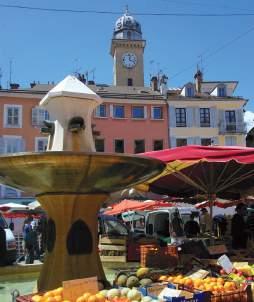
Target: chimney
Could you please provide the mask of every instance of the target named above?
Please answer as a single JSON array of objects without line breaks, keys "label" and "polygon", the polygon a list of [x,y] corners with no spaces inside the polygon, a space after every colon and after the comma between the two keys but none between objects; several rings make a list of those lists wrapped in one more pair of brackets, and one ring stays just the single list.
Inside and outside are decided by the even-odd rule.
[{"label": "chimney", "polygon": [[158,78],[155,76],[154,75],[151,79],[151,85],[152,91],[158,91]]},{"label": "chimney", "polygon": [[18,89],[20,85],[16,83],[10,83],[10,89],[14,89],[12,90]]},{"label": "chimney", "polygon": [[160,79],[160,93],[165,96],[167,95],[168,88],[167,86],[167,82],[168,78],[164,73]]},{"label": "chimney", "polygon": [[31,84],[30,82],[30,87],[32,88],[36,86],[36,84],[34,80]]},{"label": "chimney", "polygon": [[201,84],[203,81],[203,73],[198,69],[195,75],[194,75],[196,90],[197,93],[201,93]]}]

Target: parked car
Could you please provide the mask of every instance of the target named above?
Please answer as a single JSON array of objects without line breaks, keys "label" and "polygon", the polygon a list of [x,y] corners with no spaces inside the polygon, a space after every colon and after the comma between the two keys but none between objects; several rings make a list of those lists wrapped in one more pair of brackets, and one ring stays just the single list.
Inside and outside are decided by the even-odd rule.
[{"label": "parked car", "polygon": [[0,265],[6,265],[11,264],[16,261],[16,241],[14,236],[5,219],[1,213],[0,214],[0,261]]}]

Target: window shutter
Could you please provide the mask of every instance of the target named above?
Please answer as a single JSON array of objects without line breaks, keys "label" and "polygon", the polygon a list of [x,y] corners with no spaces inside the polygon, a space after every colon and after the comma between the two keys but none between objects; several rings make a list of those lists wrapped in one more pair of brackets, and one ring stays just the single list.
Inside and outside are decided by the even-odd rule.
[{"label": "window shutter", "polygon": [[33,109],[32,107],[32,125],[34,126],[38,124],[38,108],[34,107]]},{"label": "window shutter", "polygon": [[225,115],[225,111],[223,110],[219,110],[219,120],[218,122],[220,130],[224,133],[226,128]]},{"label": "window shutter", "polygon": [[113,117],[113,104],[110,104],[110,117]]},{"label": "window shutter", "polygon": [[217,128],[218,124],[218,112],[216,108],[217,107],[211,107],[210,110],[210,124],[212,128]]},{"label": "window shutter", "polygon": [[25,151],[25,143],[23,139],[21,138],[17,138],[15,141],[15,148],[16,152],[21,152]]},{"label": "window shutter", "polygon": [[169,106],[169,123],[170,127],[175,128],[176,126],[176,120],[175,107]]},{"label": "window shutter", "polygon": [[200,108],[198,107],[199,108],[194,108],[194,126],[198,127],[199,129],[200,125]]},{"label": "window shutter", "polygon": [[194,144],[197,145],[201,145],[201,138],[199,136],[195,136],[197,137],[194,137]]},{"label": "window shutter", "polygon": [[144,119],[147,119],[147,106],[144,106]]},{"label": "window shutter", "polygon": [[244,114],[242,109],[237,109],[236,112],[236,125],[237,129],[239,132],[243,132],[244,130]]},{"label": "window shutter", "polygon": [[175,148],[176,146],[176,137],[172,136],[170,138],[170,148]]},{"label": "window shutter", "polygon": [[187,117],[186,117],[187,119],[187,127],[193,127],[193,113],[194,109],[191,107],[187,107],[186,111],[187,115],[186,113]]},{"label": "window shutter", "polygon": [[194,141],[194,137],[188,137],[187,140],[187,145],[191,145],[195,144]]},{"label": "window shutter", "polygon": [[6,153],[5,152],[5,141],[3,137],[0,137],[0,154]]}]

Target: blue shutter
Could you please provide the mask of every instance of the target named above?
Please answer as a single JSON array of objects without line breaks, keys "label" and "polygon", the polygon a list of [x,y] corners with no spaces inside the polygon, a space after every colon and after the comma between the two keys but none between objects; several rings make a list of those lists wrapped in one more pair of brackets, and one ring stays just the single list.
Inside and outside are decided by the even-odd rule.
[{"label": "blue shutter", "polygon": [[223,110],[219,110],[219,120],[218,122],[220,130],[224,133],[225,133],[226,127],[225,115],[225,111]]},{"label": "blue shutter", "polygon": [[211,107],[210,110],[210,126],[213,128],[217,128],[218,126],[218,118],[217,111],[216,107]]},{"label": "blue shutter", "polygon": [[194,137],[188,137],[187,140],[187,145],[194,145],[195,144],[194,139]]},{"label": "blue shutter", "polygon": [[186,109],[187,115],[186,113],[187,117],[186,117],[187,119],[187,127],[193,127],[193,113],[194,109],[191,107],[187,107]]},{"label": "blue shutter", "polygon": [[4,138],[2,137],[0,137],[0,154],[3,154],[5,151],[5,147],[4,149],[5,143]]},{"label": "blue shutter", "polygon": [[245,130],[244,127],[244,114],[242,109],[237,109],[239,110],[235,110],[236,114],[236,123],[237,131],[242,132]]},{"label": "blue shutter", "polygon": [[170,138],[170,148],[175,148],[176,146],[176,137],[172,136]]},{"label": "blue shutter", "polygon": [[201,137],[197,136],[195,137],[194,138],[194,144],[197,145],[201,145]]},{"label": "blue shutter", "polygon": [[169,124],[171,128],[175,128],[176,126],[176,120],[175,107],[169,106]]},{"label": "blue shutter", "polygon": [[194,123],[196,127],[200,128],[200,108],[199,107],[194,109],[195,110],[195,114]]}]

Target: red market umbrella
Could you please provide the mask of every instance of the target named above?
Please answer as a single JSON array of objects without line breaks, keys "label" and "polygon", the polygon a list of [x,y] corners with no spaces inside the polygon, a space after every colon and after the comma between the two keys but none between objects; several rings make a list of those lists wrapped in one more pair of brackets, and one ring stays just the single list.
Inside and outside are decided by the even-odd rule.
[{"label": "red market umbrella", "polygon": [[[167,194],[170,196],[179,196],[186,197],[204,193],[215,198],[215,195],[224,198],[239,199],[242,193],[247,192],[254,189],[254,148],[238,147],[223,147],[187,146],[144,153],[141,155],[159,159],[168,165],[162,174],[146,183],[151,191],[161,194]],[[139,190],[142,187],[138,186]]]},{"label": "red market umbrella", "polygon": [[232,200],[216,199],[211,205],[211,201],[207,200],[196,204],[195,207],[198,209],[200,209],[212,206],[216,206],[220,208],[224,209],[235,206],[243,201],[241,200]]},{"label": "red market umbrella", "polygon": [[[161,194],[166,194],[170,196],[190,197],[199,194],[206,194],[210,204],[211,224],[212,222],[212,214],[214,202],[217,197],[232,199],[240,199],[243,194],[249,193],[254,190],[254,148],[239,147],[205,146],[190,145],[176,148],[144,153],[142,156],[146,156],[162,160],[167,165],[162,174],[153,179],[149,180],[144,186],[153,192]],[[139,185],[137,189],[143,189]]]},{"label": "red market umbrella", "polygon": [[104,212],[104,214],[109,215],[117,215],[123,213],[123,212],[139,210],[139,211],[146,210],[152,210],[157,209],[163,207],[170,207],[175,205],[173,203],[158,201],[153,201],[151,200],[147,201],[143,201],[129,200],[125,199],[120,202],[120,203],[112,205],[113,208]]}]

